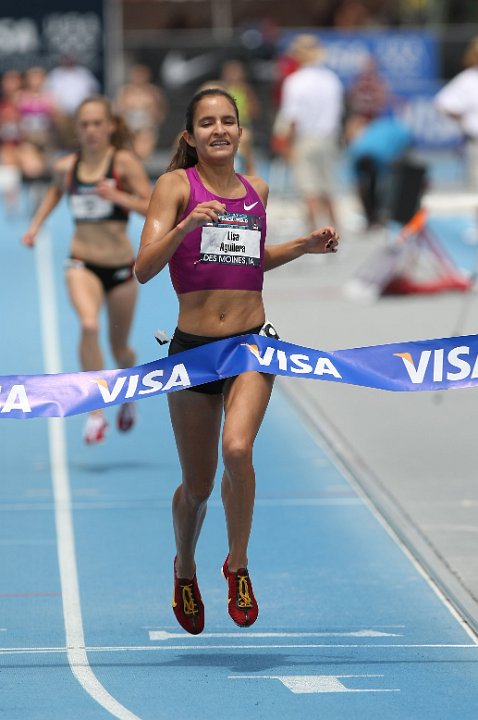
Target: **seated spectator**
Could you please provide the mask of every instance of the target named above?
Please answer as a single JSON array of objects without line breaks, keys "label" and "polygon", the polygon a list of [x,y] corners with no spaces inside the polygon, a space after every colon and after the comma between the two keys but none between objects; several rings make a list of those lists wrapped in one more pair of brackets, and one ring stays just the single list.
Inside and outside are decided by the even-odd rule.
[{"label": "seated spectator", "polygon": [[413,138],[411,131],[400,119],[394,116],[386,116],[372,120],[366,124],[355,136],[349,146],[348,150],[357,184],[357,189],[367,221],[367,228],[371,229],[381,223],[381,211],[383,204],[384,181],[386,174],[399,159],[403,157],[412,144]]}]

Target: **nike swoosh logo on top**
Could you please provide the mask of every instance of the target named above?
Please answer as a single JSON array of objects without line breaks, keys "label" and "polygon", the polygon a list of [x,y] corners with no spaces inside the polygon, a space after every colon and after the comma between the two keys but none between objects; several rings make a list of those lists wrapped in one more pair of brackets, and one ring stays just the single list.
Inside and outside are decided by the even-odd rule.
[{"label": "nike swoosh logo on top", "polygon": [[246,211],[250,210],[255,207],[258,203],[258,201],[255,202],[250,205],[246,205],[244,202],[244,210]]}]

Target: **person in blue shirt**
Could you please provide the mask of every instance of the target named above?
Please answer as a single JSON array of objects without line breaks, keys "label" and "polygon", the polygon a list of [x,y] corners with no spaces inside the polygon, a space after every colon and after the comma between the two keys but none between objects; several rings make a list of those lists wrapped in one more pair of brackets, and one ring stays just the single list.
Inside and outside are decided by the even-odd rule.
[{"label": "person in blue shirt", "polygon": [[403,121],[394,115],[384,115],[369,122],[364,127],[353,139],[348,148],[348,153],[357,182],[357,188],[366,218],[368,228],[372,228],[380,223],[380,213],[383,196],[384,179],[389,171],[397,161],[405,156],[413,142],[412,132]]}]

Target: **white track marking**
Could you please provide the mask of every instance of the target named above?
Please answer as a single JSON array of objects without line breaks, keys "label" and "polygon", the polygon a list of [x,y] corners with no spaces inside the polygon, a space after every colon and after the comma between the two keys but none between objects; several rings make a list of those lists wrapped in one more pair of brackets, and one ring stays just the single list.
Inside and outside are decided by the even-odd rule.
[{"label": "white track marking", "polygon": [[326,693],[367,693],[400,692],[399,688],[348,688],[340,680],[360,678],[358,679],[382,678],[385,676],[376,674],[356,675],[346,674],[348,675],[234,675],[228,676],[228,679],[235,680],[255,680],[259,679],[268,680],[278,680],[288,689],[295,694]]},{"label": "white track marking", "polygon": [[[340,644],[314,643],[295,644],[291,643],[277,644],[245,644],[240,642],[233,644],[211,645],[207,644],[193,645],[189,644],[181,645],[116,646],[90,646],[82,648],[85,653],[140,652],[161,652],[195,650],[205,651],[214,650],[234,650],[238,651],[247,650],[293,649],[293,650],[326,649],[369,649],[380,650],[384,649],[397,650],[405,649],[420,650],[458,650],[471,649],[476,651],[478,647],[476,644],[411,644],[396,643],[376,644],[366,643],[360,644],[344,643]],[[46,654],[65,653],[69,649],[65,647],[32,647],[14,648],[5,647],[0,649],[0,655]],[[424,658],[423,662],[427,662]]]},{"label": "white track marking", "polygon": [[[391,637],[401,637],[401,634],[383,632],[372,630],[359,630],[348,632],[247,632],[247,638],[285,638],[311,638],[340,637],[364,637],[368,638]],[[184,633],[172,633],[161,630],[151,630],[149,636],[151,641],[164,641],[172,639],[184,639]],[[201,639],[238,638],[238,633],[201,633]]]},{"label": "white track marking", "polygon": [[[87,693],[112,715],[120,720],[140,720],[137,716],[120,704],[103,686],[96,677],[89,664],[85,642],[81,609],[71,505],[71,496],[68,472],[64,421],[60,418],[48,419],[49,443],[54,501],[58,556],[66,640],[66,653],[72,673]],[[49,373],[60,373],[61,367],[56,309],[55,282],[50,236],[44,232],[39,238],[36,253],[36,265],[45,371]]]}]

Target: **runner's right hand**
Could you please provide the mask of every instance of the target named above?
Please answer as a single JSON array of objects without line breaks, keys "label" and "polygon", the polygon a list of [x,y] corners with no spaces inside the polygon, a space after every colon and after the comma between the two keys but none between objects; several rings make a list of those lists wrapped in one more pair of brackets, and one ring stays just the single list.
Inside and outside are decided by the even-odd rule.
[{"label": "runner's right hand", "polygon": [[23,236],[22,235],[21,241],[24,245],[28,247],[32,247],[35,245],[36,233],[30,230],[27,230]]},{"label": "runner's right hand", "polygon": [[198,227],[204,226],[208,223],[214,223],[218,221],[218,215],[226,212],[226,206],[218,201],[212,200],[198,204],[184,220],[180,223],[181,227],[186,233],[191,231]]}]

